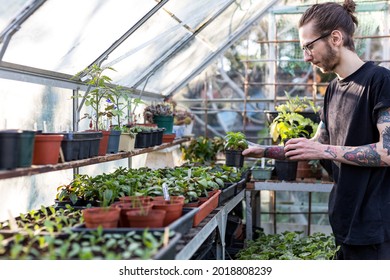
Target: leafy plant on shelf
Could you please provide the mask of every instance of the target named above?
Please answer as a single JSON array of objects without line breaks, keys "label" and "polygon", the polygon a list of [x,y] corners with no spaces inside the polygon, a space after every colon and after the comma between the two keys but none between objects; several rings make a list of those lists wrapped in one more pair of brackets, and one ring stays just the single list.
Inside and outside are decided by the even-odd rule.
[{"label": "leafy plant on shelf", "polygon": [[333,259],[338,249],[335,245],[334,235],[326,235],[323,233],[314,233],[309,236],[302,237],[302,232],[291,232],[287,231],[280,234],[266,234],[262,232],[259,232],[259,237],[254,240],[249,240],[246,248],[239,251],[237,255],[239,260],[328,260]]},{"label": "leafy plant on shelf", "polygon": [[235,132],[229,131],[231,132],[227,132],[224,138],[225,143],[224,144],[224,149],[227,150],[245,150],[247,147],[248,149],[248,142],[246,139],[246,135],[241,132]]},{"label": "leafy plant on shelf", "polygon": [[150,105],[144,108],[144,117],[145,121],[150,123],[154,123],[154,119],[153,121],[154,116],[173,116],[173,111],[172,106],[171,104],[167,102],[162,102],[164,103],[159,103]]},{"label": "leafy plant on shelf", "polygon": [[287,98],[286,102],[275,107],[276,111],[281,112],[281,111],[290,112],[297,112],[295,113],[304,112],[312,112],[316,113],[320,110],[319,106],[315,105],[313,101],[308,99],[306,96],[302,98],[298,96],[293,97],[286,92],[285,94]]},{"label": "leafy plant on shelf", "polygon": [[127,129],[126,124],[132,124],[133,122],[132,116],[136,107],[141,104],[146,104],[139,98],[131,98],[131,91],[125,90],[120,87],[115,87],[111,95],[111,99],[106,99],[107,103],[112,103],[114,106],[111,111],[113,116],[115,116],[116,120],[116,130],[120,130],[123,132],[128,133],[123,130]]},{"label": "leafy plant on shelf", "polygon": [[96,130],[106,128],[103,124],[102,118],[106,117],[110,119],[118,114],[119,112],[112,100],[116,100],[115,96],[121,96],[120,88],[111,85],[112,79],[104,73],[110,71],[117,71],[113,68],[108,66],[104,67],[95,64],[75,75],[74,78],[87,77],[89,78],[86,83],[89,87],[85,94],[77,96],[85,99],[85,105],[93,110],[92,114],[86,113],[83,118],[79,119],[87,118],[91,120],[90,126]]},{"label": "leafy plant on shelf", "polygon": [[306,118],[298,113],[292,113],[281,111],[271,124],[269,128],[270,130],[270,135],[275,142],[279,140],[284,143],[285,140],[288,139],[302,137],[309,138],[313,137],[317,129],[318,125],[308,118]]},{"label": "leafy plant on shelf", "polygon": [[217,159],[217,154],[223,151],[223,146],[224,142],[223,138],[219,137],[210,138],[202,136],[200,136],[191,140],[189,144],[181,144],[180,148],[182,153],[182,158],[192,163],[206,164],[215,163]]},{"label": "leafy plant on shelf", "polygon": [[308,97],[301,98],[297,96],[292,98],[287,92],[286,95],[288,99],[285,103],[275,107],[278,114],[272,121],[269,127],[269,132],[274,142],[278,142],[283,143],[287,140],[291,138],[295,138],[302,137],[309,138],[313,137],[318,127],[318,123],[309,118],[304,116],[302,113],[306,112],[310,112],[317,114],[320,106],[315,106],[314,102],[306,98]]}]

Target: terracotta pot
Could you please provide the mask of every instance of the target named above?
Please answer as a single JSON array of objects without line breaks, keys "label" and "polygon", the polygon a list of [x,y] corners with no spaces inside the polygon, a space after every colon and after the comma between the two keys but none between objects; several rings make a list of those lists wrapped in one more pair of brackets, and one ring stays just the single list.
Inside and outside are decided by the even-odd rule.
[{"label": "terracotta pot", "polygon": [[[179,202],[180,202],[184,204],[185,198],[184,196],[170,196],[170,200],[168,201]],[[152,197],[153,201],[165,201],[165,200],[164,196],[154,196],[156,197]]]},{"label": "terracotta pot", "polygon": [[199,204],[202,204],[211,198],[214,194],[218,192],[218,190],[211,190],[213,191],[208,191],[207,194],[208,194],[207,196],[203,196],[199,197]]},{"label": "terracotta pot", "polygon": [[64,136],[63,134],[37,134],[35,137],[33,159],[32,164],[36,165],[53,164],[57,164],[58,162],[60,152],[61,142]]},{"label": "terracotta pot", "polygon": [[309,161],[298,161],[296,177],[298,179],[313,178],[317,179],[321,179],[322,175],[322,172],[321,167],[317,168],[318,169],[313,170],[311,164],[310,166]]},{"label": "terracotta pot", "polygon": [[119,197],[119,202],[131,203],[144,202],[149,202],[153,201],[153,197],[149,196],[121,196],[123,197]]},{"label": "terracotta pot", "polygon": [[120,219],[120,213],[121,209],[116,207],[108,207],[110,208],[102,207],[94,207],[92,208],[88,208],[83,210],[82,213],[84,218],[85,224],[87,228],[98,228],[96,227],[101,226],[104,228],[114,228],[118,227],[119,217]]},{"label": "terracotta pot", "polygon": [[183,208],[185,208],[198,207],[200,205],[200,201],[198,200],[196,201],[194,201],[186,203],[183,205]]},{"label": "terracotta pot", "polygon": [[184,203],[179,201],[167,201],[163,200],[159,201],[160,200],[155,200],[153,203],[153,209],[158,209],[167,211],[164,219],[163,226],[166,226],[181,217]]},{"label": "terracotta pot", "polygon": [[172,134],[163,134],[162,143],[168,143],[173,142],[176,136],[176,134],[174,133],[170,133]]},{"label": "terracotta pot", "polygon": [[107,151],[109,138],[110,134],[110,131],[99,131],[103,134],[101,139],[100,141],[98,154],[99,156],[103,156],[106,155]]},{"label": "terracotta pot", "polygon": [[115,207],[120,209],[120,212],[119,227],[130,227],[130,225],[127,218],[127,213],[133,211],[140,211],[146,214],[152,209],[153,205],[150,201],[146,202],[139,202],[131,203],[119,201],[111,205],[111,207]]},{"label": "terracotta pot", "polygon": [[166,212],[165,210],[157,209],[151,209],[147,214],[140,210],[130,211],[126,213],[127,221],[129,225],[129,227],[142,228],[158,228],[163,227],[164,217],[165,219]]}]

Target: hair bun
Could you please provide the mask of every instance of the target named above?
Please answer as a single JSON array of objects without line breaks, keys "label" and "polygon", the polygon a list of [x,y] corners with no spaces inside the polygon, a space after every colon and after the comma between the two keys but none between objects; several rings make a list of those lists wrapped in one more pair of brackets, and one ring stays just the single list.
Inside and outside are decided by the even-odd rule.
[{"label": "hair bun", "polygon": [[343,7],[348,13],[352,14],[354,13],[356,9],[356,5],[354,1],[352,0],[345,0],[343,6]]}]

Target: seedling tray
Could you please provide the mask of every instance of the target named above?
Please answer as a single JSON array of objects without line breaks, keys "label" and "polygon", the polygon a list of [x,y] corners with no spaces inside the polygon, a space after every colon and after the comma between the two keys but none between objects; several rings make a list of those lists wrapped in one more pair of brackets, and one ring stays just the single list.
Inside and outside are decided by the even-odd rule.
[{"label": "seedling tray", "polygon": [[[182,215],[181,217],[173,222],[167,226],[171,230],[177,232],[183,235],[185,235],[192,227],[195,215],[200,210],[197,208],[183,208]],[[119,228],[109,228],[103,229],[103,232],[108,233],[120,232],[139,231],[146,229],[144,228],[117,227]],[[79,225],[72,228],[72,231],[78,232],[85,231],[95,231],[96,229],[85,228],[85,223]],[[150,228],[150,230],[158,230],[160,231],[165,229],[163,228]]]}]

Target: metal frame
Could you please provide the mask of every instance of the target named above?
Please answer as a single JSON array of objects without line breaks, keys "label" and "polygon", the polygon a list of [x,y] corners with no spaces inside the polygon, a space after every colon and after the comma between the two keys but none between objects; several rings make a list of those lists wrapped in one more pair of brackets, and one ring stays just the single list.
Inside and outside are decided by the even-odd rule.
[{"label": "metal frame", "polygon": [[[279,181],[275,182],[265,181],[255,181],[252,188],[247,187],[245,198],[246,206],[246,238],[250,240],[252,239],[253,231],[252,232],[253,224],[253,211],[254,207],[252,201],[252,197],[253,193],[260,192],[264,190],[273,191],[271,192],[280,191],[296,191],[309,192],[310,195],[313,192],[330,192],[333,187],[333,182],[320,182],[316,183],[300,182],[291,182]],[[311,199],[309,194],[309,212],[311,212]],[[309,218],[308,234],[310,232],[310,224],[311,222]],[[261,214],[261,210],[257,213]],[[282,214],[287,214],[285,213],[279,213]]]}]

